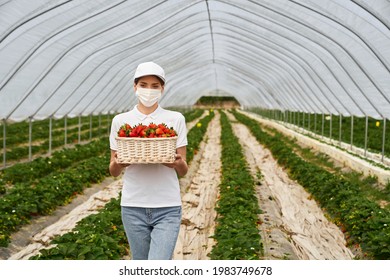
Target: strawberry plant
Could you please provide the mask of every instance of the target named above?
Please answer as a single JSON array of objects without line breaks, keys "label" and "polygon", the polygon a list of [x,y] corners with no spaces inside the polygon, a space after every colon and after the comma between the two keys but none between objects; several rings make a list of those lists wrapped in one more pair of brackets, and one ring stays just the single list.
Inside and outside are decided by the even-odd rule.
[{"label": "strawberry plant", "polygon": [[186,121],[186,122],[190,122],[198,118],[203,114],[204,110],[202,109],[196,109],[192,110],[188,112],[184,113],[184,114]]},{"label": "strawberry plant", "polygon": [[48,175],[34,181],[34,184],[22,182],[16,184],[4,195],[0,199],[0,246],[7,246],[10,239],[10,234],[15,231],[22,225],[28,223],[33,216],[50,214],[57,206],[65,204],[77,193],[81,193],[84,188],[88,187],[93,183],[99,182],[109,175],[107,164],[109,160],[109,152],[107,148],[104,155],[92,157],[83,161],[79,161],[76,165],[63,170],[52,172]]},{"label": "strawberry plant", "polygon": [[87,145],[77,145],[73,148],[69,148],[54,152],[51,157],[42,158],[42,157],[36,159],[30,162],[22,163],[18,163],[1,171],[0,173],[0,186],[11,186],[16,183],[33,184],[36,180],[48,175],[52,172],[61,170],[67,168],[76,163],[82,160],[84,160],[106,152],[107,150],[107,136],[96,141],[92,141]]},{"label": "strawberry plant", "polygon": [[357,185],[351,183],[347,180],[320,167],[304,160],[300,157],[282,140],[283,136],[279,133],[275,132],[271,135],[264,132],[258,122],[235,111],[234,114],[239,121],[248,126],[257,140],[268,148],[281,166],[285,167],[288,172],[290,177],[295,180],[308,190],[319,203],[339,225],[345,228],[345,235],[350,245],[356,244],[362,248],[368,257],[376,259],[390,259],[390,228],[388,227],[390,220],[390,211],[386,209],[381,209],[379,205],[371,201],[365,196],[362,193]]},{"label": "strawberry plant", "polygon": [[255,182],[249,170],[243,154],[241,146],[233,132],[225,113],[221,112],[221,119],[222,133],[221,137],[222,151],[222,179],[220,187],[220,197],[217,203],[216,210],[218,214],[216,222],[216,226],[215,233],[213,237],[217,242],[210,254],[211,259],[259,259],[262,254],[262,247],[258,227],[260,210],[254,190]]},{"label": "strawberry plant", "polygon": [[39,254],[29,259],[42,260],[106,260],[121,259],[127,252],[128,243],[124,231],[121,219],[120,208],[120,199],[111,199],[99,213],[91,215],[81,220],[72,231],[61,236],[55,237],[51,243],[56,245],[54,248],[41,250]]},{"label": "strawberry plant", "polygon": [[205,134],[206,134],[207,128],[209,123],[215,115],[214,111],[209,111],[207,115],[198,122],[202,125],[198,126],[194,126],[187,134],[188,145],[187,146],[187,162],[190,163],[195,155],[199,149],[200,144],[203,139]]}]

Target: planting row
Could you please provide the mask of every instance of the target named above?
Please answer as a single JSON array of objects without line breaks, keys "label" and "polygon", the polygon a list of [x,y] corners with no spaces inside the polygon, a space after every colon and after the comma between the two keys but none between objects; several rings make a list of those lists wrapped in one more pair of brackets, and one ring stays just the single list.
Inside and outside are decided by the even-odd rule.
[{"label": "planting row", "polygon": [[220,188],[220,195],[216,206],[217,216],[215,232],[213,237],[216,241],[216,245],[213,248],[210,254],[211,259],[225,260],[238,259],[259,259],[263,252],[258,227],[260,223],[259,216],[261,213],[255,193],[255,182],[249,170],[240,144],[237,138],[234,134],[230,123],[225,113],[221,111],[221,122],[222,132],[221,136],[222,154],[222,176]]},{"label": "planting row", "polygon": [[311,193],[325,211],[330,215],[331,219],[343,229],[350,245],[360,246],[366,254],[368,258],[379,259],[390,259],[390,210],[382,208],[376,203],[367,198],[362,192],[358,185],[347,179],[343,176],[331,172],[320,166],[311,163],[303,159],[297,155],[291,146],[285,143],[283,135],[274,130],[272,134],[267,133],[263,130],[258,122],[237,112],[233,112],[237,120],[247,125],[259,142],[269,149],[277,160],[279,165],[283,166],[288,172],[290,177],[299,183]]},{"label": "planting row", "polygon": [[83,160],[91,158],[106,152],[107,150],[107,137],[103,137],[86,145],[77,145],[73,148],[64,149],[54,152],[51,157],[39,157],[30,162],[22,163],[18,163],[0,172],[0,194],[4,194],[16,184],[20,184],[28,186],[35,185],[37,181],[55,171],[61,171]]},{"label": "planting row", "polygon": [[[106,144],[105,152],[101,152],[87,159],[74,162],[75,164],[67,168],[54,171],[38,179],[27,178],[27,182],[19,182],[12,186],[0,199],[0,246],[7,246],[10,240],[11,233],[17,231],[21,225],[28,223],[32,217],[40,215],[46,215],[51,213],[57,206],[67,204],[77,193],[82,193],[85,188],[90,187],[92,183],[97,183],[102,181],[105,177],[109,176],[108,172],[107,163],[110,157],[109,151]],[[36,166],[50,166],[50,161],[45,162],[45,160]],[[36,171],[38,174],[41,170],[37,167]],[[97,146],[102,145],[98,142]],[[66,162],[66,156],[63,161]],[[94,143],[89,144],[94,146]]]}]

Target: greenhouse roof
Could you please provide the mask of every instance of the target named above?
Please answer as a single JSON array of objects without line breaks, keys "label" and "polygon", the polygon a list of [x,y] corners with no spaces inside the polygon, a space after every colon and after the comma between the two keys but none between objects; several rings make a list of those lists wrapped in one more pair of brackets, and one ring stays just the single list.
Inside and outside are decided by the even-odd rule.
[{"label": "greenhouse roof", "polygon": [[133,90],[132,80],[136,66],[141,62],[153,61],[165,68],[167,83],[161,103],[165,107],[193,105],[201,96],[215,94],[232,95],[244,106],[255,106],[271,109],[390,118],[390,2],[386,0],[259,0],[255,1],[233,0],[150,1],[140,0],[125,1],[105,0],[74,1],[52,0],[2,0],[0,6],[0,119],[18,121],[29,119],[114,113],[127,110],[137,103]]}]

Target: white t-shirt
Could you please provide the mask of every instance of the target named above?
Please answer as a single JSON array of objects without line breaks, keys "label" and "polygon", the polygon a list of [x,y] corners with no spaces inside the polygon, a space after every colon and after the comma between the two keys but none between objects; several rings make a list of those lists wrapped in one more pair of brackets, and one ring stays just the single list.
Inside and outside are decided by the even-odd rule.
[{"label": "white t-shirt", "polygon": [[[122,206],[151,208],[177,206],[181,206],[180,186],[176,171],[172,168],[167,167],[162,164],[133,164],[125,168],[123,179],[123,187],[121,201]],[[110,146],[111,150],[117,150],[117,146],[115,138],[121,125],[127,123],[133,126],[140,123],[147,125],[152,122],[156,124],[164,123],[169,127],[173,127],[176,131],[178,135],[177,144],[177,148],[182,147],[187,145],[187,130],[184,116],[179,112],[172,111],[163,109],[159,106],[154,112],[149,115],[145,115],[138,110],[136,105],[131,111],[117,115],[113,118],[112,123],[110,137]]]}]

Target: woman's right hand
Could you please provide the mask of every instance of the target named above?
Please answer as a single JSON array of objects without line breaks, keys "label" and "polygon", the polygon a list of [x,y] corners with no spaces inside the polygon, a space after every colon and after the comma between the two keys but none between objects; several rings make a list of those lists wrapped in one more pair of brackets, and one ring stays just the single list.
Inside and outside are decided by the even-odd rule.
[{"label": "woman's right hand", "polygon": [[118,162],[117,157],[117,151],[111,150],[111,155],[109,169],[111,175],[115,177],[117,177],[121,174],[123,169],[130,165],[131,164],[123,164]]}]

